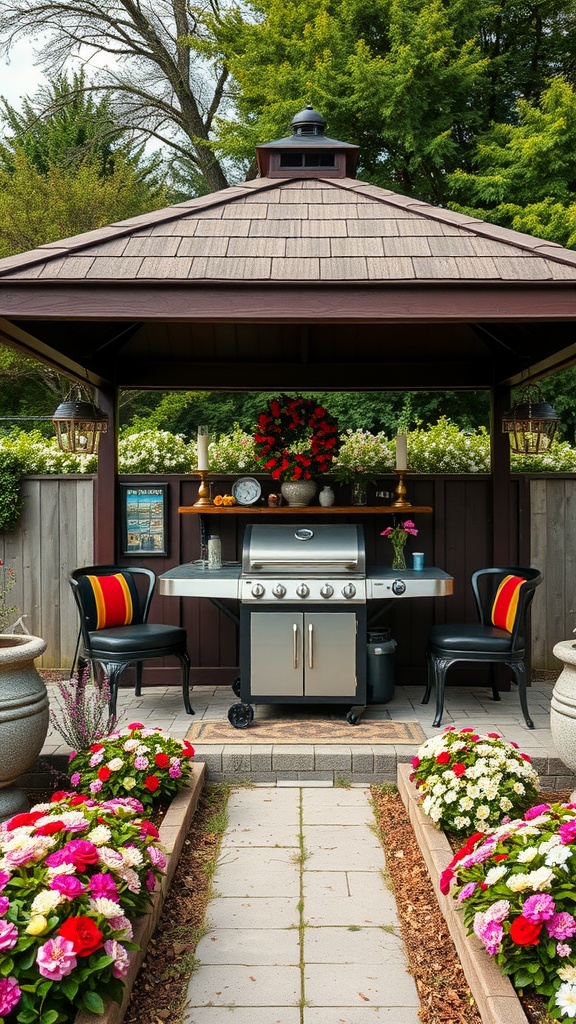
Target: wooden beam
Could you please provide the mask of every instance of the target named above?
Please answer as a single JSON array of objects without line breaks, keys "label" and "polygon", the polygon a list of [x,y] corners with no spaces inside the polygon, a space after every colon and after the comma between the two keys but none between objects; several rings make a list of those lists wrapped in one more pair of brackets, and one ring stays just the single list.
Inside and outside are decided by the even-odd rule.
[{"label": "wooden beam", "polygon": [[491,403],[491,464],[492,486],[493,566],[506,566],[514,563],[515,557],[511,550],[510,521],[510,444],[508,435],[502,432],[502,416],[510,408],[510,389],[506,387],[497,387],[492,390]]},{"label": "wooden beam", "polygon": [[83,282],[42,281],[31,279],[24,281],[3,281],[0,290],[0,315],[11,319],[90,320],[192,322],[305,322],[346,323],[425,322],[576,321],[576,290],[571,282],[482,282],[477,285],[450,281],[391,283],[349,283],[336,281],[321,285],[304,282],[274,283],[197,282],[193,281]]},{"label": "wooden beam", "polygon": [[52,367],[58,372],[66,376],[72,376],[97,387],[107,383],[107,376],[89,371],[80,363],[67,357],[60,352],[6,319],[0,318],[0,342],[30,358],[38,360]]},{"label": "wooden beam", "polygon": [[138,359],[117,362],[117,379],[119,388],[193,389],[200,390],[284,390],[300,389],[305,385],[310,389],[333,390],[395,390],[408,387],[412,390],[441,389],[489,389],[494,378],[490,361],[462,363],[455,362],[435,363],[388,363],[385,359],[376,363],[277,363],[233,362],[209,363]]},{"label": "wooden beam", "polygon": [[502,385],[514,387],[537,380],[576,364],[576,342],[534,363],[517,373],[511,375],[501,381]]},{"label": "wooden beam", "polygon": [[94,556],[96,564],[117,564],[116,546],[117,542],[116,528],[119,521],[118,510],[117,459],[118,410],[118,391],[113,387],[99,389],[96,398],[98,406],[108,415],[108,430],[101,436],[98,457],[98,469],[96,478],[94,518]]}]

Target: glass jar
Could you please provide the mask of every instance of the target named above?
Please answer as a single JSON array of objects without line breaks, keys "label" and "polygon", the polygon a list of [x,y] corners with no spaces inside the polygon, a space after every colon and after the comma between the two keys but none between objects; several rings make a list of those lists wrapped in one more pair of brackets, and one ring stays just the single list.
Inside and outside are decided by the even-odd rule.
[{"label": "glass jar", "polygon": [[363,506],[367,504],[367,482],[363,480],[361,481],[356,481],[352,483],[352,505],[359,506]]}]

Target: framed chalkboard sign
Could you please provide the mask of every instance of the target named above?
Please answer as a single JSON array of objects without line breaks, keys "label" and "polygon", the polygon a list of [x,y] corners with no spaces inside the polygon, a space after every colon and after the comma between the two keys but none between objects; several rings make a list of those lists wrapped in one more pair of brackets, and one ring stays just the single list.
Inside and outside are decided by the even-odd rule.
[{"label": "framed chalkboard sign", "polygon": [[122,555],[166,556],[168,552],[168,484],[141,485],[121,483],[120,487],[121,499],[121,547]]}]

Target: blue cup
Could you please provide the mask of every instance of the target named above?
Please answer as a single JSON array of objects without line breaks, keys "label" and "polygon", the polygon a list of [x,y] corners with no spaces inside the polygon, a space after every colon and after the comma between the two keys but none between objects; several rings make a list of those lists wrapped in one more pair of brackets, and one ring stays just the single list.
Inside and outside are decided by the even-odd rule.
[{"label": "blue cup", "polygon": [[413,570],[418,571],[422,571],[424,567],[424,552],[413,552],[412,557],[413,566]]}]

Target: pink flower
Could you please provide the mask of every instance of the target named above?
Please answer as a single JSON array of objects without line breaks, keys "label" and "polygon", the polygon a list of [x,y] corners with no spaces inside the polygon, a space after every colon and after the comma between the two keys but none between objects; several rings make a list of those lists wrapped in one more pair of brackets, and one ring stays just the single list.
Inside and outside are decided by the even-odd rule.
[{"label": "pink flower", "polygon": [[550,810],[550,805],[546,803],[540,804],[528,809],[524,816],[524,820],[529,821],[539,816],[549,810]]},{"label": "pink flower", "polygon": [[104,757],[104,753],[102,749],[92,754],[89,760],[89,767],[95,767],[100,763],[101,763]]},{"label": "pink flower", "polygon": [[112,973],[115,978],[124,978],[128,972],[129,966],[129,958],[127,950],[116,940],[111,939],[104,942],[104,949],[107,955],[112,957],[114,962],[112,966]]},{"label": "pink flower", "polygon": [[92,793],[98,793],[103,787],[103,782],[99,779],[95,779],[92,783],[91,781],[89,788]]},{"label": "pink flower", "polygon": [[414,769],[418,768],[420,764],[420,759],[416,754],[411,760],[411,764]]},{"label": "pink flower", "polygon": [[529,763],[531,763],[532,759],[530,756],[525,753],[521,752],[520,753],[520,757]]},{"label": "pink flower", "polygon": [[75,772],[71,775],[70,779],[72,786],[76,786],[80,783],[81,779],[81,775],[79,772]]},{"label": "pink flower", "polygon": [[140,755],[134,759],[134,767],[138,770],[147,770],[149,762],[147,757]]},{"label": "pink flower", "polygon": [[501,923],[496,920],[486,920],[484,913],[476,913],[473,928],[476,935],[484,945],[489,955],[497,955],[503,936],[503,929]]},{"label": "pink flower", "polygon": [[554,915],[555,907],[555,903],[552,897],[546,893],[536,893],[525,900],[522,910],[522,915],[532,922],[538,922],[548,920]]},{"label": "pink flower", "polygon": [[448,867],[441,872],[439,883],[440,892],[444,895],[448,895],[452,882],[455,876],[451,867]]},{"label": "pink flower", "polygon": [[109,924],[113,931],[124,933],[121,938],[132,939],[133,931],[132,925],[129,919],[123,915],[119,915],[109,919]]},{"label": "pink flower", "polygon": [[181,767],[177,764],[170,766],[169,772],[169,776],[174,779],[179,778],[182,774]]},{"label": "pink flower", "polygon": [[50,883],[50,888],[63,894],[68,899],[73,899],[85,891],[85,887],[79,879],[74,875],[66,875],[58,875],[53,878]]},{"label": "pink flower", "polygon": [[149,871],[146,876],[145,881],[146,888],[150,891],[154,891],[156,884],[156,880],[154,875],[152,871]]},{"label": "pink flower", "polygon": [[0,1017],[7,1015],[16,1006],[20,999],[21,991],[17,983],[17,979],[11,976],[6,978],[0,978]]},{"label": "pink flower", "polygon": [[500,734],[493,732],[489,732],[488,734],[487,732],[487,737],[491,738],[500,739]]},{"label": "pink flower", "polygon": [[2,892],[7,884],[11,877],[10,873],[4,871],[0,871],[0,892]]},{"label": "pink flower", "polygon": [[392,531],[392,527],[387,527],[385,530],[381,531],[381,536],[383,536],[387,537],[391,535]]},{"label": "pink flower", "polygon": [[501,923],[508,916],[510,909],[510,903],[506,900],[498,900],[488,908],[484,914],[484,922],[494,921]]},{"label": "pink flower", "polygon": [[129,723],[128,728],[129,730],[134,731],[143,728],[143,724],[139,722]]},{"label": "pink flower", "polygon": [[563,823],[559,827],[558,832],[562,845],[568,845],[576,839],[576,817]]},{"label": "pink flower", "polygon": [[556,948],[556,952],[558,956],[562,957],[566,957],[571,955],[572,950],[570,946],[566,944],[559,943]]},{"label": "pink flower", "polygon": [[72,750],[69,755],[69,762],[73,760],[77,755],[77,752],[73,750]]},{"label": "pink flower", "polygon": [[100,873],[92,876],[89,883],[89,889],[95,897],[103,896],[113,900],[118,899],[118,889],[113,877],[108,873]]},{"label": "pink flower", "polygon": [[60,981],[72,972],[77,965],[73,944],[70,940],[64,938],[57,934],[54,938],[49,940],[39,948],[36,957],[36,962],[41,975],[54,981]]},{"label": "pink flower", "polygon": [[153,846],[147,846],[147,852],[153,865],[163,871],[166,867],[167,861],[165,854],[159,849]]},{"label": "pink flower", "polygon": [[9,908],[10,904],[8,897],[4,896],[0,896],[0,916],[3,916]]},{"label": "pink flower", "polygon": [[546,929],[551,937],[561,940],[572,937],[576,932],[576,920],[570,913],[563,911],[553,914],[545,923]]},{"label": "pink flower", "polygon": [[13,923],[4,920],[0,920],[0,951],[4,951],[12,949],[16,944],[18,940],[18,931],[16,927]]},{"label": "pink flower", "polygon": [[456,898],[458,903],[460,903],[471,896],[475,891],[477,887],[477,882],[468,882],[462,889]]}]

